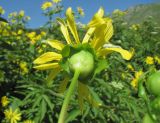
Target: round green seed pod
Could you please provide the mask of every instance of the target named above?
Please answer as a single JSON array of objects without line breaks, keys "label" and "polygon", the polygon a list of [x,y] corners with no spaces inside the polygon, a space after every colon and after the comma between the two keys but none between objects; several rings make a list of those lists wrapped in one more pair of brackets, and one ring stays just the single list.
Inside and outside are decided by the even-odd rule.
[{"label": "round green seed pod", "polygon": [[75,72],[77,69],[80,73],[80,76],[79,77],[83,79],[89,76],[92,72],[94,68],[94,60],[93,56],[90,52],[82,50],[82,51],[79,52],[71,56],[69,60],[69,67],[72,72]]}]

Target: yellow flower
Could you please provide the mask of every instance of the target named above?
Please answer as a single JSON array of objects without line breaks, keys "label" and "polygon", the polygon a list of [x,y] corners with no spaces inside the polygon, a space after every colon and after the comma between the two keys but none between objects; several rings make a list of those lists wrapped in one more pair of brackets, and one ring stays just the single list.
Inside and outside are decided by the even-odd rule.
[{"label": "yellow flower", "polygon": [[[128,52],[129,51],[123,49],[120,47],[103,47],[104,44],[108,43],[113,34],[113,29],[112,20],[109,18],[105,18],[103,17],[104,13],[104,11],[101,7],[99,10],[94,16],[87,26],[87,31],[84,37],[81,42],[77,31],[77,27],[74,18],[73,13],[71,8],[68,8],[66,12],[66,21],[60,18],[57,19],[58,23],[60,24],[60,28],[63,35],[65,39],[67,44],[63,44],[62,41],[56,40],[51,40],[51,39],[46,41],[49,45],[55,49],[56,49],[56,52],[46,52],[32,62],[38,66],[34,66],[35,69],[42,70],[50,69],[52,71],[51,72],[48,77],[48,80],[51,80],[55,78],[58,73],[62,70],[63,70],[63,66],[60,64],[66,57],[61,54],[64,50],[68,47],[76,48],[80,46],[88,46],[94,51],[97,58],[103,58],[107,55],[115,51],[121,54],[122,57],[127,60],[130,60],[132,56],[132,53]],[[87,86],[79,81],[78,84],[78,95],[79,99],[83,104],[83,99],[89,97],[89,90]],[[67,77],[66,77],[60,86],[60,90],[64,90],[66,84],[67,85],[68,80]],[[72,34],[73,38],[70,37],[70,33]]]},{"label": "yellow flower", "polygon": [[128,64],[127,67],[129,70],[134,71],[134,69],[132,65],[130,64]]},{"label": "yellow flower", "polygon": [[24,15],[24,11],[22,9],[19,13],[19,16],[23,17]]},{"label": "yellow flower", "polygon": [[129,28],[136,31],[137,30],[141,27],[140,26],[139,24],[134,24]]},{"label": "yellow flower", "polygon": [[20,62],[20,67],[23,75],[27,73],[28,73],[27,63],[25,62]]},{"label": "yellow flower", "polygon": [[153,64],[154,64],[154,60],[153,57],[149,56],[147,56],[147,58],[145,60],[146,64],[150,65]]},{"label": "yellow flower", "polygon": [[7,97],[5,96],[4,95],[1,99],[2,108],[3,107],[4,107],[8,105],[9,103],[9,101]]},{"label": "yellow flower", "polygon": [[[132,53],[128,52],[128,51],[123,49],[120,47],[110,47],[104,48],[103,45],[109,41],[113,34],[113,29],[112,22],[110,18],[103,18],[104,11],[101,7],[99,10],[95,15],[88,25],[89,28],[81,43],[78,34],[76,25],[74,19],[74,17],[72,13],[72,9],[70,8],[68,8],[66,12],[67,19],[67,23],[66,25],[65,21],[59,18],[58,17],[58,21],[61,26],[61,30],[66,40],[68,46],[69,45],[76,46],[76,45],[88,43],[93,49],[95,49],[97,56],[102,57],[114,51],[119,52],[122,56],[124,59],[128,60],[132,57]],[[38,64],[40,65],[33,67],[40,70],[51,69],[57,68],[60,67],[59,62],[62,58],[62,55],[58,53],[54,52],[47,52],[42,55],[34,61],[34,64]],[[57,40],[48,40],[47,43],[52,47],[60,51],[66,46],[59,41]],[[76,41],[71,40],[68,29],[69,28],[75,40]],[[49,63],[47,62],[52,62],[50,61],[54,61],[53,63]],[[92,37],[93,35],[93,39],[89,39]]]},{"label": "yellow flower", "polygon": [[18,30],[17,34],[20,35],[23,33],[23,30],[19,29],[21,30]]},{"label": "yellow flower", "polygon": [[6,12],[5,11],[0,5],[0,15],[2,15]]},{"label": "yellow flower", "polygon": [[46,36],[46,32],[42,31],[40,34],[42,35],[40,36]]},{"label": "yellow flower", "polygon": [[52,2],[44,2],[41,7],[43,11],[44,10],[45,10],[51,7],[52,7],[53,3],[52,5]]},{"label": "yellow flower", "polygon": [[30,120],[27,120],[23,121],[23,123],[36,123],[34,121]]},{"label": "yellow flower", "polygon": [[143,71],[141,70],[137,72],[135,72],[135,76],[131,82],[132,87],[137,88],[138,84],[138,81],[140,77],[143,73]]},{"label": "yellow flower", "polygon": [[77,9],[78,13],[82,16],[84,16],[84,12],[82,8],[81,7],[77,7]]},{"label": "yellow flower", "polygon": [[62,1],[60,0],[52,0],[54,3],[58,3]]},{"label": "yellow flower", "polygon": [[160,58],[157,56],[154,57],[154,58],[157,63],[160,64]]},{"label": "yellow flower", "polygon": [[21,113],[17,110],[19,109],[13,110],[10,106],[10,108],[4,111],[5,116],[6,120],[7,120],[11,123],[16,123],[21,120]]}]

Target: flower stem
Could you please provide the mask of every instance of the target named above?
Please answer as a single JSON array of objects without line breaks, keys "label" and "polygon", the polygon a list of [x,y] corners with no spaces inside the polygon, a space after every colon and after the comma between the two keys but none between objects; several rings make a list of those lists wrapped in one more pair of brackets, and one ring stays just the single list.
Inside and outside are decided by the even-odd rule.
[{"label": "flower stem", "polygon": [[64,123],[67,111],[69,103],[69,102],[74,91],[76,86],[77,82],[80,72],[78,70],[76,71],[75,72],[70,85],[64,100],[63,103],[60,114],[58,121],[58,123]]}]

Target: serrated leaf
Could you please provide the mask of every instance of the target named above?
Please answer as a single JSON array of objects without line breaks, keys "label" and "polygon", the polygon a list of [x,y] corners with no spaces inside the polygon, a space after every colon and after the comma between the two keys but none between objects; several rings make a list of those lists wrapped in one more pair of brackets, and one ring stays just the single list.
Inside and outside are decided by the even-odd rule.
[{"label": "serrated leaf", "polygon": [[41,102],[40,111],[39,109],[40,113],[40,121],[41,123],[44,118],[47,110],[46,111],[47,107],[46,109],[46,104],[45,100],[42,100]]},{"label": "serrated leaf", "polygon": [[48,96],[44,95],[43,96],[44,100],[46,101],[51,110],[52,110],[54,106],[50,100]]}]

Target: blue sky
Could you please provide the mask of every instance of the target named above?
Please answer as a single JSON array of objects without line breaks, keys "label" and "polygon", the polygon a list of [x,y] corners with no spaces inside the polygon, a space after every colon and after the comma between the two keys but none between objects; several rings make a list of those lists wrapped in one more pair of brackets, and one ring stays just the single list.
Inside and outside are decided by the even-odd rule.
[{"label": "blue sky", "polygon": [[[62,0],[62,5],[64,6],[64,10],[69,7],[71,6],[73,9],[74,10],[79,6],[83,8],[85,13],[85,16],[80,19],[79,21],[83,23],[87,23],[92,17],[95,12],[102,6],[105,10],[106,13],[110,13],[115,9],[125,10],[126,9],[132,6],[134,6],[138,4],[145,4],[155,2],[159,2],[160,0]],[[41,5],[47,0],[0,0],[0,6],[1,6],[5,9],[6,13],[5,13],[4,17],[7,17],[10,12],[24,10],[26,14],[27,15],[31,17],[31,19],[29,22],[28,26],[32,28],[36,28],[41,26],[46,22],[47,18],[42,15]]]}]

